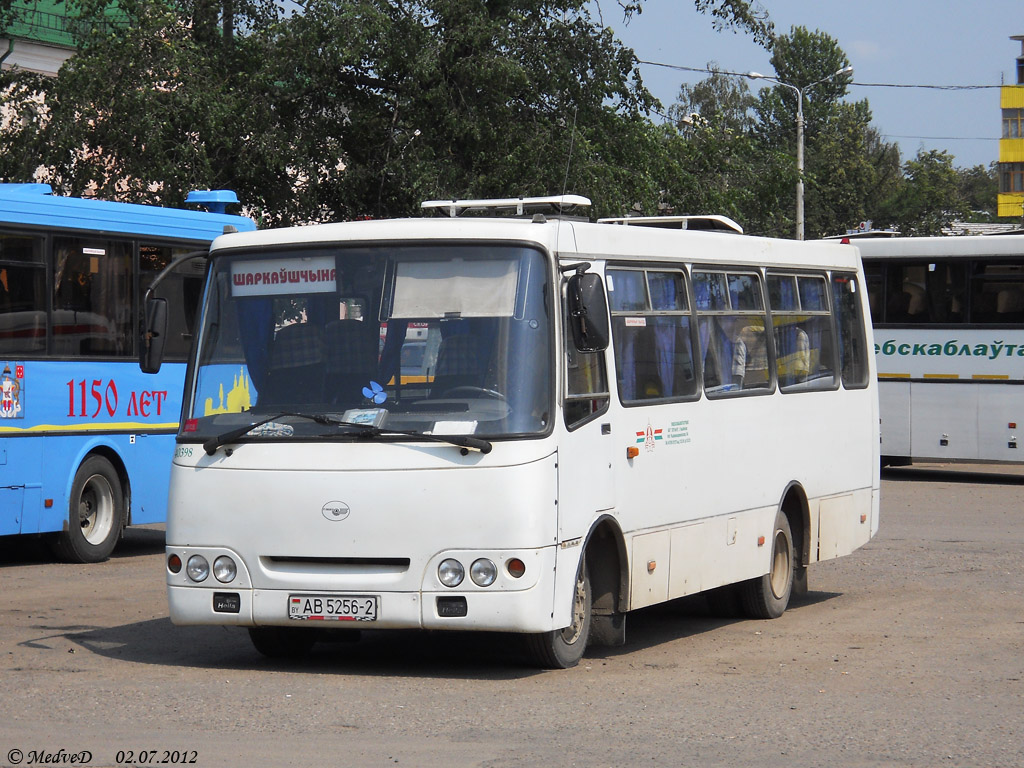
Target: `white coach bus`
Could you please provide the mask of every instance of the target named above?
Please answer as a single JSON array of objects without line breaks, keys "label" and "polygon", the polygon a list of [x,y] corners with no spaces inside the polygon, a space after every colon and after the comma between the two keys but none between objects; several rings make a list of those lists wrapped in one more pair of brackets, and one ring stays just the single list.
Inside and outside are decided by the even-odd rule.
[{"label": "white coach bus", "polygon": [[1023,462],[1024,395],[1024,235],[983,236],[858,239],[868,282],[878,372],[883,463],[907,463],[914,459],[940,461]]},{"label": "white coach bus", "polygon": [[[574,666],[589,644],[621,645],[628,611],[708,590],[718,607],[763,619],[781,615],[811,564],[850,553],[868,541],[879,528],[878,397],[863,275],[856,248],[837,244],[768,240],[715,230],[731,224],[722,218],[586,221],[565,214],[587,199],[562,197],[424,204],[449,216],[344,223],[224,235],[214,243],[172,472],[165,559],[171,619],[176,623],[246,626],[257,649],[270,656],[302,654],[329,631],[364,628],[521,632],[531,661],[546,668]],[[400,368],[405,344],[437,343],[435,365],[406,379]],[[151,301],[145,369],[158,367],[161,306]]]}]

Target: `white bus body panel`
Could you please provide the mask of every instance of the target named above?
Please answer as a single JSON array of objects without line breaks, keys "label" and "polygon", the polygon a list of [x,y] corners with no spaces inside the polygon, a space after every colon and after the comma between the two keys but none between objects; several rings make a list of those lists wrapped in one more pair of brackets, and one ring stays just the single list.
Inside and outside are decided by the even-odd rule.
[{"label": "white bus body panel", "polygon": [[1015,462],[1024,461],[1024,455],[1018,447],[1019,425],[1024,424],[1024,358],[1016,351],[1024,348],[1024,333],[1007,329],[961,329],[883,328],[877,332],[875,348],[879,373],[882,455],[889,457],[912,457],[919,460]]},{"label": "white bus body panel", "polygon": [[[454,621],[436,616],[434,595],[466,595],[469,602],[469,617],[457,620],[462,627],[540,631],[551,629],[556,527],[556,467],[549,441],[526,441],[504,445],[500,452],[462,456],[453,445],[383,443],[297,444],[240,444],[227,456],[221,451],[209,458],[197,447],[194,458],[177,458],[173,467],[166,549],[186,559],[193,554],[204,554],[210,563],[219,553],[230,554],[240,566],[240,578],[227,587],[211,577],[199,589],[182,573],[169,575],[171,619],[178,624],[225,623],[225,614],[212,611],[212,591],[241,591],[244,606],[235,623],[288,625],[287,596],[294,592],[380,595],[378,627],[439,627]],[[467,578],[457,590],[445,588],[437,579],[437,565],[448,556],[459,556],[466,566],[482,555],[499,565],[499,582],[484,591]],[[513,556],[526,562],[526,576],[514,580],[501,567]],[[331,502],[343,502],[349,511],[342,520],[323,512]],[[395,452],[406,453],[402,471],[394,471]],[[224,552],[212,546],[224,542]]]}]

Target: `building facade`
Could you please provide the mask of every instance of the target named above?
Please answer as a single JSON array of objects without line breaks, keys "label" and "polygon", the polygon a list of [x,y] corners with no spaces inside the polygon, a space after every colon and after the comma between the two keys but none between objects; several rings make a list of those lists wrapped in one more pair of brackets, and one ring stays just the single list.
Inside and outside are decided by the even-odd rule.
[{"label": "building facade", "polygon": [[56,0],[16,0],[13,4],[10,20],[5,29],[0,27],[0,65],[3,69],[18,68],[48,75],[55,76],[63,63],[74,54],[75,47],[72,26],[78,20],[68,15],[67,4]]},{"label": "building facade", "polygon": [[1009,38],[1022,43],[1021,55],[1017,57],[1015,70],[1016,84],[1004,84],[1001,89],[1002,136],[999,146],[999,191],[997,203],[999,217],[1013,217],[1020,218],[1024,213],[1024,35]]}]

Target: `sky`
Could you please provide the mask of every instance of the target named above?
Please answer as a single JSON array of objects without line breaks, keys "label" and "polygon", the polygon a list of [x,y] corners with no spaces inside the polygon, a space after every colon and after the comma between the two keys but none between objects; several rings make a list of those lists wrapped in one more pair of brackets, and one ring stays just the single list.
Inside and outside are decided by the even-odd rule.
[{"label": "sky", "polygon": [[[904,161],[914,158],[920,150],[946,150],[958,167],[987,166],[998,159],[1001,118],[998,87],[961,90],[881,87],[869,84],[956,86],[1016,84],[1016,58],[1022,54],[1021,42],[1009,39],[1011,35],[1024,35],[1024,2],[1019,0],[759,0],[775,24],[776,34],[787,34],[794,25],[824,32],[836,40],[855,70],[847,99],[869,101],[874,125],[887,141],[898,143]],[[603,22],[645,62],[703,69],[713,62],[721,71],[773,73],[769,54],[746,33],[714,30],[712,16],[696,12],[693,0],[646,0],[643,13],[624,24],[619,6],[614,0],[599,0]],[[676,99],[681,84],[700,82],[708,73],[682,71],[644,63],[639,68],[645,84],[667,109]],[[754,93],[766,83],[750,80]]]}]

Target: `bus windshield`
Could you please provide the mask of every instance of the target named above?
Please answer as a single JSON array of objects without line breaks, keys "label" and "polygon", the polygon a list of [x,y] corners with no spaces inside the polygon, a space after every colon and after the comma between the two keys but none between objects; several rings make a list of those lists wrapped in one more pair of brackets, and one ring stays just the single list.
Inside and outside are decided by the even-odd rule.
[{"label": "bus windshield", "polygon": [[323,246],[285,250],[235,251],[215,257],[198,342],[197,358],[182,436],[203,439],[272,417],[244,439],[348,439],[370,432],[338,428],[337,421],[381,427],[375,435],[391,430],[436,435],[473,435],[490,438],[547,434],[550,428],[553,396],[550,264],[540,251],[514,244]]}]

